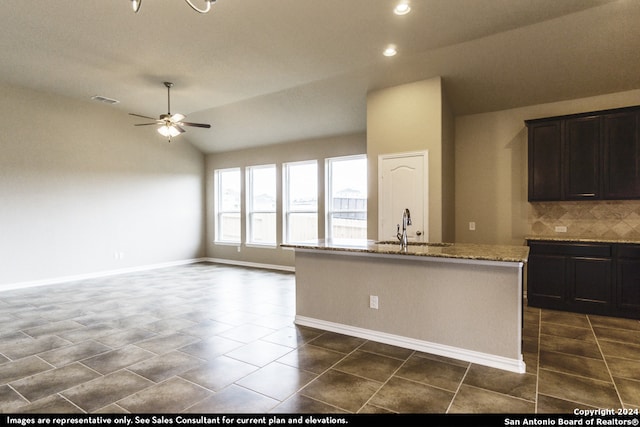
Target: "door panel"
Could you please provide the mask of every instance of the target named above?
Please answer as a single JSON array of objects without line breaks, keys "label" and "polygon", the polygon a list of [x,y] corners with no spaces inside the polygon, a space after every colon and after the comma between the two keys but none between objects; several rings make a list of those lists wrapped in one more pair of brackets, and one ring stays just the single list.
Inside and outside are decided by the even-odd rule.
[{"label": "door panel", "polygon": [[428,241],[427,200],[426,196],[427,182],[427,151],[416,153],[404,153],[379,156],[379,217],[378,240],[397,240],[396,236],[398,223],[402,228],[402,216],[405,208],[410,210],[412,224],[407,229],[409,240]]}]

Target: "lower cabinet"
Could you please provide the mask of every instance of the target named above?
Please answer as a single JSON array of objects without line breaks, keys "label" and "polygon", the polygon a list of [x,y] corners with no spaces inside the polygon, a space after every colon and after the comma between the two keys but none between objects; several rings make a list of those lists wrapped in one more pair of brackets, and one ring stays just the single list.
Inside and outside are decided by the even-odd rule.
[{"label": "lower cabinet", "polygon": [[527,268],[527,297],[529,306],[585,313],[635,318],[640,319],[640,245],[629,245],[598,243],[582,243],[547,241],[529,241],[530,253]]},{"label": "lower cabinet", "polygon": [[636,318],[640,318],[640,245],[619,245],[617,248],[617,256],[616,269],[617,285],[616,300],[617,302],[616,309],[622,316]]}]

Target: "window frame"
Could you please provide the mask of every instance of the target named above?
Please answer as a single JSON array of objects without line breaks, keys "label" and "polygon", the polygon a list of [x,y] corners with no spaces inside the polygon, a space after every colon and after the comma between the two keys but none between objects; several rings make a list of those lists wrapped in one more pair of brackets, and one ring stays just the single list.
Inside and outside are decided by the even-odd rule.
[{"label": "window frame", "polygon": [[[316,217],[314,233],[316,240],[318,236],[319,206],[318,193],[319,189],[318,170],[318,159],[310,159],[301,161],[287,162],[282,165],[283,184],[282,205],[282,219],[283,223],[282,232],[282,238],[283,242],[288,243],[296,242],[290,239],[291,232],[290,228],[291,222],[291,216],[297,214],[315,214]],[[291,180],[290,176],[291,168],[303,165],[314,165],[316,173],[314,177],[316,190],[315,199],[315,209],[309,209],[291,210],[290,199],[290,186]]]},{"label": "window frame", "polygon": [[[245,215],[246,227],[246,236],[245,241],[246,245],[265,247],[273,247],[277,246],[277,225],[274,220],[273,231],[274,240],[266,242],[254,241],[253,218],[254,214],[272,214],[277,218],[278,207],[277,192],[277,168],[275,163],[270,164],[254,165],[245,167],[246,211]],[[274,182],[273,193],[275,202],[273,210],[258,210],[254,209],[254,193],[254,177],[253,172],[260,169],[273,169]]]},{"label": "window frame", "polygon": [[[367,206],[368,200],[368,185],[366,173],[368,167],[366,154],[353,155],[334,157],[325,159],[325,237],[328,239],[333,239],[333,215],[337,213],[346,214],[360,214],[364,213],[365,233],[365,240],[367,233],[368,211]],[[352,160],[363,160],[367,169],[365,169],[365,182],[367,186],[365,190],[365,199],[364,209],[335,210],[333,204],[333,175],[332,170],[335,163],[342,161],[349,161]]]},{"label": "window frame", "polygon": [[[240,167],[234,167],[230,168],[223,168],[214,170],[214,210],[216,223],[214,229],[214,243],[240,245],[242,242],[242,229],[241,225],[242,213],[242,171]],[[237,210],[222,210],[222,197],[224,196],[224,192],[221,186],[223,181],[220,176],[223,174],[230,173],[233,172],[237,172],[238,176],[238,189],[239,193]],[[239,224],[238,240],[225,239],[221,238],[222,233],[221,228],[224,222],[221,217],[231,214],[237,214],[240,221]]]}]

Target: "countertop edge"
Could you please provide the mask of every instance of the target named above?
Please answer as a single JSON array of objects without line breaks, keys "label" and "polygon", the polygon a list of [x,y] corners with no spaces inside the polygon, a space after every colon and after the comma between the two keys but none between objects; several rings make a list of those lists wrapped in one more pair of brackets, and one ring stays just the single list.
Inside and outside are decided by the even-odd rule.
[{"label": "countertop edge", "polygon": [[[448,246],[435,246],[431,248],[422,246],[413,246],[411,250],[407,251],[399,249],[390,249],[385,245],[376,245],[374,241],[369,241],[367,246],[351,245],[334,245],[325,242],[319,243],[308,243],[304,242],[283,244],[279,245],[284,248],[297,249],[309,251],[319,251],[351,253],[398,256],[460,260],[517,263],[527,264],[529,250],[528,246],[489,245],[473,244],[452,244]],[[491,250],[498,251],[492,254]],[[511,251],[515,252],[513,254],[507,253]]]}]

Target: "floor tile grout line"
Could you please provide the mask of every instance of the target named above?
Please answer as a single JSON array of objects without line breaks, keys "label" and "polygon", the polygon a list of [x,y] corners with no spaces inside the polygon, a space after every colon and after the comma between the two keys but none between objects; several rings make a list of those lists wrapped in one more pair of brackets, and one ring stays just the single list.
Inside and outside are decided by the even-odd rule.
[{"label": "floor tile grout line", "polygon": [[486,388],[469,384],[464,384],[468,387],[488,392],[492,394],[503,396],[514,399],[524,402],[530,403],[534,403],[534,400],[527,399],[522,397],[512,395],[503,393],[502,392]]},{"label": "floor tile grout line", "polygon": [[9,383],[8,383],[5,385],[15,392],[19,396],[30,404],[33,403],[33,402],[21,393],[13,386]]},{"label": "floor tile grout line", "polygon": [[68,402],[72,405],[77,408],[83,413],[89,413],[89,412],[85,410],[67,398],[61,393],[63,392],[59,392],[55,394],[59,396],[59,397]]},{"label": "floor tile grout line", "polygon": [[[412,357],[418,352],[414,350],[402,361],[399,367],[394,370],[391,374],[382,384],[375,393],[372,394],[367,400],[359,409],[356,413],[360,413],[360,411],[368,405],[371,401],[382,389],[397,373],[408,361]],[[383,409],[388,410],[391,412],[395,412],[390,409],[385,407],[381,407]],[[359,348],[361,347],[369,341],[365,341]],[[372,406],[380,407],[381,406],[376,405]],[[360,351],[366,351],[365,349]],[[376,354],[380,353],[373,353]]]},{"label": "floor tile grout line", "polygon": [[465,380],[467,375],[471,368],[472,364],[473,363],[469,363],[466,368],[464,373],[460,381],[446,410],[445,413],[449,413],[454,402]]},{"label": "floor tile grout line", "polygon": [[610,368],[600,344],[600,340],[594,330],[592,322],[589,316],[587,316],[587,320],[589,323],[592,332],[596,341],[596,344],[601,355],[608,373],[619,401],[622,409],[624,407],[624,403],[621,396],[616,383],[614,379]]},{"label": "floor tile grout line", "polygon": [[[330,366],[324,371],[318,375],[318,376],[308,383],[297,392],[299,392],[311,384],[316,381],[324,374],[333,369],[339,364],[347,358],[354,353],[368,341],[364,340],[362,343],[348,353],[347,353],[340,359]],[[344,408],[317,399],[313,399],[321,402],[331,406],[336,407],[346,412],[350,413],[352,412]],[[311,343],[325,334],[331,334],[328,332],[324,332],[324,333],[316,337],[305,344],[314,345]],[[315,345],[317,347],[334,351],[336,351],[329,348],[319,346]],[[380,388],[373,394],[374,396]],[[354,375],[360,378],[365,378],[355,375]],[[345,373],[339,370],[337,371]]]},{"label": "floor tile grout line", "polygon": [[[601,404],[595,405],[594,404],[576,400],[569,400],[565,397],[557,395],[545,393],[542,393],[546,396],[548,396],[556,398],[560,400],[564,400],[564,401],[573,403],[587,406],[592,407],[600,405],[601,407]],[[563,374],[580,378],[585,378],[590,379],[587,377],[583,377],[565,373],[557,371],[551,371]],[[601,382],[609,384],[610,383],[605,381],[599,380],[594,380]],[[542,368],[545,370],[547,369]]]}]

